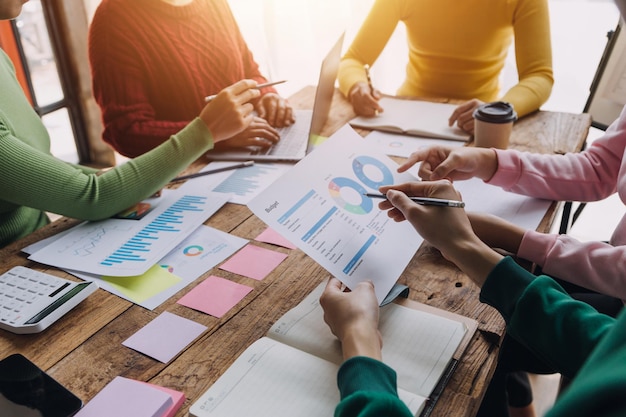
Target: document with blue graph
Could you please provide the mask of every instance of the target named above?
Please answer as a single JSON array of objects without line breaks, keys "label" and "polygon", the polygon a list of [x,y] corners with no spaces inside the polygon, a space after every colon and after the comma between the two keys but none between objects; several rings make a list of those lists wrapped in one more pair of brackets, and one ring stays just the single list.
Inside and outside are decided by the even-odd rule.
[{"label": "document with blue graph", "polygon": [[228,201],[229,195],[207,191],[198,187],[164,193],[162,197],[151,199],[148,213],[138,220],[133,220],[130,216],[124,219],[112,218],[101,221],[81,223],[56,241],[32,254],[29,259],[59,268],[106,276],[134,276],[144,274]]},{"label": "document with blue graph", "polygon": [[415,180],[413,175],[406,173],[398,174],[396,163],[379,150],[370,145],[351,128],[346,125],[251,201],[247,206],[263,221],[293,243],[350,288],[363,280],[373,280],[377,297],[380,303],[396,282],[416,252],[423,240],[408,222],[397,223],[387,217],[387,213],[378,209],[378,202],[363,194],[367,192],[377,192],[380,186]]}]

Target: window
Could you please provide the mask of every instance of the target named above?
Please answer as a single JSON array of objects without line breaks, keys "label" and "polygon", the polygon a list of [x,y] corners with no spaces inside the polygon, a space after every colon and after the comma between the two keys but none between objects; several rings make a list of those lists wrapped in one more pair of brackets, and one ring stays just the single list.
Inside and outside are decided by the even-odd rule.
[{"label": "window", "polygon": [[91,92],[91,82],[87,52],[87,41],[88,21],[83,0],[65,0],[61,2],[50,2],[38,0],[32,0],[23,5],[22,14],[16,20],[0,22],[0,42],[15,64],[19,79],[36,112],[40,115],[50,134],[52,154],[64,160],[99,167],[106,167],[115,164],[115,157],[112,149],[101,140],[102,127],[99,109]]},{"label": "window", "polygon": [[41,117],[50,134],[51,140],[51,151],[57,158],[76,163],[80,160],[76,144],[81,134],[76,128],[69,108],[70,104],[66,98],[60,77],[56,59],[52,47],[41,2],[37,0],[33,0],[24,4],[22,12],[18,18],[12,22],[15,38],[25,74],[26,82],[26,87],[29,91],[34,109]]}]

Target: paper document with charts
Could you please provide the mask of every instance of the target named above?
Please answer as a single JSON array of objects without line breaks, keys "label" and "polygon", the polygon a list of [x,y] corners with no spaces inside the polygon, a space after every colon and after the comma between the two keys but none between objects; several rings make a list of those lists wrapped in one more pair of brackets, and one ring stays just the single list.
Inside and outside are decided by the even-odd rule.
[{"label": "paper document with charts", "polygon": [[424,101],[390,97],[382,97],[379,102],[384,111],[375,117],[357,117],[351,120],[350,124],[354,127],[377,130],[406,135],[461,141],[467,141],[471,136],[456,126],[449,127],[448,120],[457,106],[453,104],[445,103]]},{"label": "paper document with charts", "polygon": [[104,276],[124,277],[137,276],[145,273],[192,233],[208,218],[212,215],[228,201],[230,195],[214,192],[200,187],[200,182],[193,187],[165,192],[160,198],[151,199],[148,207],[142,216],[127,215],[124,219],[117,217],[98,221],[84,222],[74,227],[60,238],[29,256],[31,260],[63,269]]},{"label": "paper document with charts", "polygon": [[378,300],[382,302],[416,252],[423,240],[408,222],[397,223],[387,217],[387,213],[378,209],[378,202],[364,195],[368,192],[376,192],[380,186],[415,180],[413,175],[406,173],[400,174],[396,172],[397,164],[358,135],[353,129],[346,125],[251,201],[247,206],[263,221],[293,243],[350,288],[363,280],[373,280]]}]

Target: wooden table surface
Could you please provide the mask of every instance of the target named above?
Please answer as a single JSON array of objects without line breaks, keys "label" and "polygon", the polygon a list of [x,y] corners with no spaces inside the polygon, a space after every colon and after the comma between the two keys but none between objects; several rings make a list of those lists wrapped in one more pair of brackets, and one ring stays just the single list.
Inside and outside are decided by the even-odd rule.
[{"label": "wooden table surface", "polygon": [[[211,270],[154,310],[150,311],[100,289],[44,332],[32,335],[17,335],[0,330],[0,358],[16,353],[22,353],[81,398],[86,403],[117,375],[153,383],[185,392],[187,399],[177,416],[186,416],[190,406],[230,365],[251,343],[263,336],[277,319],[303,299],[315,287],[330,275],[301,251],[284,249],[258,242],[250,243],[290,254],[285,261],[261,282],[217,269]],[[477,287],[453,265],[443,259],[433,247],[423,244],[398,282],[410,287],[410,299],[476,319],[480,326],[433,412],[434,416],[471,416],[475,414],[497,361],[498,345],[505,331],[504,322],[495,310],[479,302]],[[578,151],[583,145],[591,120],[589,115],[548,112],[538,112],[517,122],[511,140],[511,148],[545,153]],[[208,330],[174,360],[166,365],[120,344],[165,310],[207,326]],[[252,287],[252,291],[221,319],[181,306],[175,302],[209,275],[215,275]],[[19,249],[78,224],[78,220],[63,218],[0,251],[0,273],[16,265],[24,265],[70,279],[76,279],[65,272],[29,261]],[[243,205],[227,204],[208,220],[205,224],[250,240],[267,227]],[[351,105],[337,92],[323,134],[330,135],[354,116]],[[315,88],[307,87],[289,99],[295,108],[311,108]],[[538,230],[548,231],[557,207],[556,202],[546,215]],[[185,173],[198,171],[204,163],[197,161]]]}]

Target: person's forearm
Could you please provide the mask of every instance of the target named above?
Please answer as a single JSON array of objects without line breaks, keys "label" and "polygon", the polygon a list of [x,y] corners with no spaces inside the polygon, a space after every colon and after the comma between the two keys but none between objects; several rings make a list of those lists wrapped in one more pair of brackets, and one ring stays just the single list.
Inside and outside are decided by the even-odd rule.
[{"label": "person's forearm", "polygon": [[451,261],[466,274],[481,288],[484,283],[486,278],[496,265],[502,260],[503,256],[478,239],[460,239],[452,244],[449,249],[444,252],[445,257]]},{"label": "person's forearm", "polygon": [[501,249],[513,254],[517,254],[526,230],[518,226],[496,216],[479,213],[469,213],[468,216],[471,222],[475,234],[490,247]]},{"label": "person's forearm", "polygon": [[364,356],[379,360],[382,360],[381,343],[381,337],[378,330],[367,327],[355,327],[350,330],[343,338],[341,342],[344,360],[357,356]]}]

